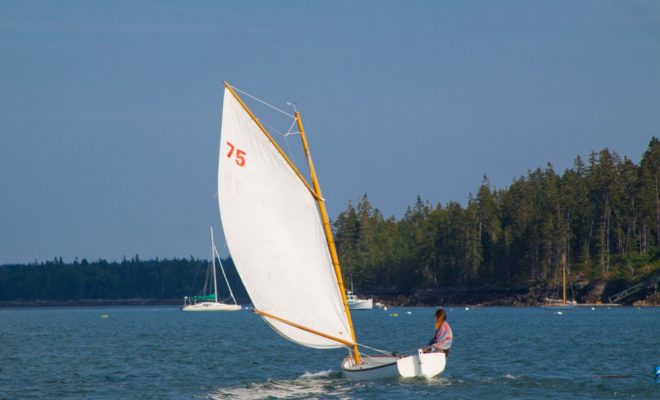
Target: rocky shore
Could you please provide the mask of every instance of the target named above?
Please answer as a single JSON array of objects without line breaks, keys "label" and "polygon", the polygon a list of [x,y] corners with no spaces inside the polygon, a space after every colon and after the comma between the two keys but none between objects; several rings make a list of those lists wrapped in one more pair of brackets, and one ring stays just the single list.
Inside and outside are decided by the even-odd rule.
[{"label": "rocky shore", "polygon": [[[536,285],[538,286],[516,288],[478,287],[458,288],[440,287],[404,293],[393,290],[367,290],[359,292],[360,297],[372,297],[375,301],[390,306],[507,306],[523,307],[544,305],[546,298],[557,298],[561,296],[556,287]],[[70,300],[14,301],[0,302],[0,308],[15,307],[94,307],[180,305],[183,299],[155,299],[135,298],[133,299],[92,299]],[[574,299],[580,304],[607,303],[609,298],[630,286],[622,281],[599,281],[577,281],[568,292],[568,299]],[[622,305],[633,306],[660,306],[660,294],[655,287],[648,287],[618,302]],[[239,304],[250,304],[250,299],[238,299]]]},{"label": "rocky shore", "polygon": [[[393,306],[459,306],[463,305],[478,306],[514,306],[519,307],[544,305],[546,298],[560,298],[561,296],[556,287],[542,286],[533,286],[531,287],[507,289],[503,288],[450,288],[442,287],[420,290],[410,293],[391,293],[379,291],[374,291],[368,295],[373,297],[374,301]],[[618,281],[600,281],[585,281],[576,282],[568,292],[568,299],[574,299],[580,304],[608,303],[610,297],[627,288],[626,282]],[[640,291],[620,301],[618,304],[632,306],[660,306],[660,293],[655,288],[651,287]],[[369,293],[359,293],[363,297]]]}]

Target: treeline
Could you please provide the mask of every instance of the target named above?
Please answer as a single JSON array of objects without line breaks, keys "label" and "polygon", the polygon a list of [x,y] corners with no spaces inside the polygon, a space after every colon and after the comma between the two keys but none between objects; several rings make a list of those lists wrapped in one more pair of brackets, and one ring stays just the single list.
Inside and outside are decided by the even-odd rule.
[{"label": "treeline", "polygon": [[[455,202],[434,205],[418,197],[402,218],[386,217],[370,203],[366,193],[355,207],[350,203],[332,224],[346,286],[352,281],[360,292],[402,293],[433,287],[479,287],[522,288],[540,284],[552,284],[558,282],[562,254],[566,254],[572,281],[580,278],[637,281],[660,271],[660,141],[653,137],[639,164],[606,149],[591,153],[586,162],[578,155],[573,167],[558,175],[551,165],[531,171],[513,181],[509,188],[499,189],[492,187],[485,176],[475,195],[470,195],[465,206]],[[136,256],[119,262],[76,260],[65,264],[61,258],[29,264],[0,266],[0,302],[17,301],[115,299],[176,299],[200,294],[209,261],[195,259],[151,260],[143,261]],[[230,258],[223,262],[235,295],[245,301],[250,301]],[[229,295],[221,277],[218,283],[223,299]]]},{"label": "treeline", "polygon": [[437,286],[486,286],[517,287],[556,282],[559,277],[561,254],[566,254],[572,278],[637,280],[658,270],[660,255],[660,141],[654,136],[638,165],[629,159],[607,149],[591,153],[586,162],[578,155],[573,166],[559,175],[549,163],[545,169],[529,170],[526,176],[516,178],[507,189],[493,188],[485,176],[475,195],[470,195],[465,207],[456,202],[434,205],[418,197],[415,205],[409,208],[401,219],[386,217],[370,203],[366,193],[355,207],[350,203],[334,222],[335,241],[346,281],[352,279],[359,289],[369,291],[384,290],[398,292]]},{"label": "treeline", "polygon": [[[28,264],[4,265],[0,266],[0,302],[17,301],[62,301],[100,299],[106,300],[139,299],[183,300],[184,296],[202,294],[209,261],[196,259],[148,260],[142,262],[137,255],[129,260],[119,262],[76,260],[71,263],[66,263],[60,258],[50,261]],[[227,259],[223,263],[235,296],[249,302],[248,297],[231,260]],[[221,298],[228,297],[229,293],[219,272],[218,288]]]}]

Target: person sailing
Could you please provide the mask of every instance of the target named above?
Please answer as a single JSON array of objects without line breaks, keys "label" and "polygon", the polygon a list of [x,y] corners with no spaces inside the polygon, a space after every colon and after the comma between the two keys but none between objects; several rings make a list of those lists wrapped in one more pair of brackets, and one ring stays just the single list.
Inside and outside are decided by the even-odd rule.
[{"label": "person sailing", "polygon": [[447,315],[445,309],[439,308],[435,313],[435,333],[433,337],[429,342],[428,345],[423,347],[422,351],[426,353],[429,352],[443,352],[447,356],[448,356],[452,343],[453,335],[452,330],[446,319]]}]

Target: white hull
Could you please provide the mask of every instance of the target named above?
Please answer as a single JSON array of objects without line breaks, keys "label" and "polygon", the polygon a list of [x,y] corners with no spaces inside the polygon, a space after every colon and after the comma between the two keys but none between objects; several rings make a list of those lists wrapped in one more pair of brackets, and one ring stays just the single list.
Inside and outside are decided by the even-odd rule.
[{"label": "white hull", "polygon": [[576,305],[572,305],[569,304],[565,305],[548,305],[540,306],[543,308],[553,310],[564,310],[575,309],[576,307]]},{"label": "white hull", "polygon": [[220,303],[210,302],[200,302],[202,303],[191,304],[181,307],[182,311],[200,312],[209,311],[237,311],[242,309],[240,305]]},{"label": "white hull", "polygon": [[349,300],[348,305],[350,310],[369,310],[373,308],[373,301],[370,297],[370,299],[368,299]]},{"label": "white hull", "polygon": [[562,301],[560,300],[546,299],[546,304],[540,307],[545,308],[559,310],[564,310],[576,308],[577,304],[575,301],[569,301],[566,303],[562,303]]},{"label": "white hull", "polygon": [[445,354],[440,352],[434,353],[425,353],[419,352],[418,354],[404,357],[386,356],[363,356],[361,365],[355,365],[353,359],[349,357],[345,358],[341,366],[342,371],[345,378],[353,380],[367,380],[390,379],[402,377],[422,377],[431,378],[443,372],[446,364],[446,359]]},{"label": "white hull", "polygon": [[443,372],[446,365],[446,356],[443,352],[424,353],[419,351],[417,355],[402,358],[397,361],[398,372],[403,377],[420,377],[431,378]]},{"label": "white hull", "polygon": [[362,356],[361,360],[361,364],[356,366],[353,358],[349,357],[345,358],[340,366],[344,377],[353,380],[368,380],[391,379],[400,377],[398,370],[397,363],[398,358],[393,356]]}]

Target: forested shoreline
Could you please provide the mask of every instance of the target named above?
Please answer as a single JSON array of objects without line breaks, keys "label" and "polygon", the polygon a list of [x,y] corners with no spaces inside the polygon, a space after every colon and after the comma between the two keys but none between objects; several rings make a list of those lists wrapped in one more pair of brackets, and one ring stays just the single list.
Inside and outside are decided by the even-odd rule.
[{"label": "forested shoreline", "polygon": [[465,208],[460,203],[432,204],[419,198],[400,220],[385,216],[371,205],[366,193],[355,207],[350,202],[334,223],[336,244],[344,273],[351,276],[355,285],[368,292],[386,291],[404,293],[438,286],[460,288],[470,287],[515,288],[558,284],[560,276],[562,253],[567,256],[570,281],[616,280],[631,283],[659,273],[660,250],[660,141],[654,136],[638,164],[607,149],[591,153],[586,162],[578,155],[573,166],[559,175],[549,163],[545,169],[537,168],[514,180],[508,188],[494,189],[485,176],[475,196],[470,194]]},{"label": "forested shoreline", "polygon": [[[182,303],[184,296],[202,294],[210,261],[192,258],[165,260],[141,260],[137,255],[129,259],[125,259],[120,262],[109,262],[105,260],[88,261],[84,259],[66,263],[60,258],[48,261],[29,264],[9,264],[0,266],[0,304],[13,305],[20,305],[24,303],[36,303],[61,305],[72,304],[95,304],[98,299],[108,304],[163,304]],[[245,303],[249,303],[249,299],[231,259],[222,260],[230,284],[237,299]],[[224,282],[218,280],[218,288],[221,298],[228,297],[229,293]]]},{"label": "forested shoreline", "polygon": [[[384,216],[369,200],[366,193],[355,207],[350,201],[333,223],[336,244],[347,288],[351,282],[358,292],[399,304],[435,304],[439,302],[532,305],[558,285],[563,254],[568,260],[569,280],[575,285],[578,299],[593,301],[660,273],[660,141],[654,136],[638,164],[607,149],[591,153],[585,161],[578,155],[572,167],[558,175],[551,165],[526,172],[504,189],[493,188],[485,175],[475,195],[470,194],[465,207],[457,202],[434,204],[419,198],[400,219]],[[119,262],[82,259],[67,263],[60,257],[48,261],[0,266],[0,304],[79,304],[98,301],[134,303],[149,302],[171,303],[199,292],[209,261],[196,259],[142,260],[137,256]],[[231,260],[227,259],[224,263],[234,293],[246,304],[249,300]]]}]

